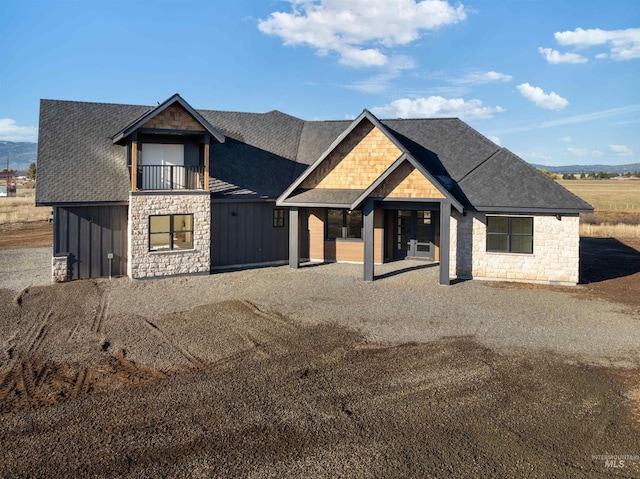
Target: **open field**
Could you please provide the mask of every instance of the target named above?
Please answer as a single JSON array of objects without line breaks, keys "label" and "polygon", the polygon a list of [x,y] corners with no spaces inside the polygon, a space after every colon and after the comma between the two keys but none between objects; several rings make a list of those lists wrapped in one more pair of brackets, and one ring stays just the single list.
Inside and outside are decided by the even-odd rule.
[{"label": "open field", "polygon": [[[382,278],[372,284],[361,281],[361,265],[333,264],[292,270],[282,267],[133,282],[125,278],[28,287],[38,278],[23,277],[22,286],[0,273],[0,397],[0,477],[616,477],[639,477],[640,460],[624,460],[623,467],[611,468],[602,455],[638,455],[640,425],[640,252],[616,241],[586,238],[583,274],[589,284],[569,288],[467,281],[447,287],[437,285],[437,269],[416,263],[396,275],[397,263],[375,267]],[[6,255],[16,260],[14,250],[0,250],[0,265]],[[20,249],[20,261],[29,263],[28,250]]]},{"label": "open field", "polygon": [[594,214],[581,215],[581,236],[600,237],[633,238],[640,238],[640,180],[558,180],[559,183],[573,193],[590,203],[596,209]]},{"label": "open field", "polygon": [[0,225],[16,223],[24,223],[49,220],[51,208],[43,207],[35,208],[35,189],[18,188],[16,197],[4,197],[0,198]]}]

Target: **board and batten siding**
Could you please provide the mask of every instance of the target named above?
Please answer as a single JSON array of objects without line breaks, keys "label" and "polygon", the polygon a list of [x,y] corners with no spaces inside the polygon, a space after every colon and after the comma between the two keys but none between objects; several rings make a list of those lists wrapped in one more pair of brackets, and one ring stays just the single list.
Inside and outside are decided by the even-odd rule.
[{"label": "board and batten siding", "polygon": [[288,214],[285,210],[285,227],[273,227],[273,210],[276,209],[275,202],[253,202],[239,201],[237,202],[211,202],[211,269],[230,266],[251,265],[266,263],[284,262],[288,260],[289,249],[288,240]]},{"label": "board and batten siding", "polygon": [[113,276],[127,275],[127,206],[110,206],[54,207],[54,227],[53,250],[54,256],[68,254],[69,279],[81,279],[105,277],[109,276],[109,263],[108,254],[113,252],[112,268],[111,272]]}]

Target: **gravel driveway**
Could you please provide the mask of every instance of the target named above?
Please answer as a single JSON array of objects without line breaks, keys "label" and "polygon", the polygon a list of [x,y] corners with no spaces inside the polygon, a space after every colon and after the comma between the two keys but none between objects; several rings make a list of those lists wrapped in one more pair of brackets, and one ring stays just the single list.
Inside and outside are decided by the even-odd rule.
[{"label": "gravel driveway", "polygon": [[[623,469],[612,471],[603,458],[611,454],[637,454],[640,408],[637,369],[640,322],[637,308],[599,299],[587,288],[538,288],[470,281],[446,287],[437,284],[438,268],[420,262],[394,262],[377,268],[378,281],[364,283],[361,265],[333,264],[292,269],[280,267],[131,282],[128,278],[83,281],[23,288],[48,277],[48,249],[5,254],[0,282],[0,435],[4,460],[0,462],[1,477],[541,477],[640,477],[640,461],[627,461]],[[14,273],[6,272],[6,257],[11,259]]]},{"label": "gravel driveway", "polygon": [[22,248],[0,249],[0,288],[4,288],[19,291],[29,286],[45,285],[51,283],[51,247],[41,247],[37,248]]},{"label": "gravel driveway", "polygon": [[[587,299],[579,293],[582,288],[519,288],[478,281],[466,281],[447,287],[438,284],[438,267],[417,261],[405,261],[376,266],[377,280],[372,283],[362,281],[362,266],[353,264],[308,265],[293,271],[287,266],[224,272],[212,275],[134,281],[124,278],[98,281],[110,290],[110,314],[127,314],[134,310],[140,316],[151,318],[164,314],[189,310],[196,306],[227,300],[248,300],[260,307],[309,324],[336,323],[356,330],[372,341],[391,342],[427,342],[446,337],[469,337],[494,350],[506,352],[528,351],[538,353],[547,351],[566,356],[568,360],[615,367],[640,367],[640,315],[637,309],[601,300]],[[30,285],[48,284],[50,275],[50,248],[0,250],[0,287],[18,291]]]},{"label": "gravel driveway", "polygon": [[111,294],[111,312],[124,313],[133,309],[143,316],[153,317],[163,312],[185,311],[196,305],[231,299],[249,300],[260,307],[306,323],[336,323],[356,330],[372,341],[395,342],[426,342],[445,337],[470,337],[492,349],[505,352],[523,350],[534,352],[551,351],[575,360],[596,364],[623,367],[640,366],[640,318],[638,311],[626,306],[599,300],[589,300],[567,292],[567,288],[557,290],[502,287],[489,282],[467,281],[447,287],[438,284],[438,268],[416,262],[404,265],[414,269],[395,275],[399,262],[377,267],[376,273],[389,275],[370,284],[361,280],[362,265],[332,264],[290,270],[287,266],[281,267],[229,272],[208,276],[131,282],[127,280],[114,282]]}]

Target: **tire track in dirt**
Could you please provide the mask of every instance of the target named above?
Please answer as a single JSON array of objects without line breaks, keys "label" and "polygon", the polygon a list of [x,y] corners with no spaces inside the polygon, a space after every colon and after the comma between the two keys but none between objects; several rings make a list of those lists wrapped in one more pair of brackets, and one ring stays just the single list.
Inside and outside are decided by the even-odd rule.
[{"label": "tire track in dirt", "polygon": [[106,291],[101,297],[99,306],[94,317],[92,326],[92,330],[97,333],[104,333],[104,323],[108,317],[108,313],[110,301],[110,292]]},{"label": "tire track in dirt", "polygon": [[249,350],[253,351],[265,359],[271,356],[266,350],[265,345],[262,344],[251,338],[251,336],[247,333],[244,334],[233,328],[233,332],[240,338],[242,342],[247,348]]},{"label": "tire track in dirt", "polygon": [[47,324],[52,315],[53,305],[49,309],[39,315],[39,322],[35,328],[35,332],[32,337],[29,341],[26,349],[27,353],[31,353],[35,352],[40,348],[46,337],[48,331],[47,328]]},{"label": "tire track in dirt", "polygon": [[173,341],[154,323],[146,319],[144,319],[145,324],[150,331],[156,335],[168,346],[174,349],[184,356],[187,360],[196,370],[204,370],[208,365],[205,361],[197,357],[181,346],[177,343]]},{"label": "tire track in dirt", "polygon": [[283,325],[290,325],[290,323],[284,319],[280,315],[273,313],[268,313],[260,309],[258,306],[251,302],[246,300],[239,300],[239,303],[243,304],[249,311],[257,315],[275,322],[279,323]]},{"label": "tire track in dirt", "polygon": [[22,359],[11,369],[0,373],[0,417],[16,413],[23,410],[40,408],[89,393],[121,388],[127,386],[153,382],[175,374],[175,371],[163,371],[139,365],[123,357],[107,356],[99,363],[87,368],[78,369],[67,363],[58,363],[41,359]]}]

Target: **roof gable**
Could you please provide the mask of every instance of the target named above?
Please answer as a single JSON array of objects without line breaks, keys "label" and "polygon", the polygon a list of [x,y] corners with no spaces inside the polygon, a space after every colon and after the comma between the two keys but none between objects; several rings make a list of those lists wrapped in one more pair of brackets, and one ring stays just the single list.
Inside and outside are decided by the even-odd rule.
[{"label": "roof gable", "polygon": [[[462,206],[448,190],[412,155],[407,147],[383,124],[372,114],[365,109],[338,137],[331,145],[278,199],[278,204],[291,203],[294,197],[296,203],[319,196],[313,190],[341,191],[352,190],[360,191],[351,205],[355,209],[367,196],[378,196],[387,198],[438,199],[448,198],[457,210],[462,211]],[[323,193],[323,203],[329,201]],[[340,197],[348,197],[343,192]]]},{"label": "roof gable", "polygon": [[[218,142],[224,143],[225,139],[224,135],[217,130],[199,113],[194,109],[177,93],[156,107],[147,112],[139,118],[119,132],[112,138],[113,142],[117,144],[140,128],[158,128],[163,129],[205,131],[212,135]],[[183,128],[183,126],[188,126],[191,128]]]},{"label": "roof gable", "polygon": [[351,209],[358,206],[368,197],[393,199],[432,200],[448,199],[457,210],[463,212],[463,207],[449,191],[414,158],[409,153],[405,153],[398,159],[352,203]]},{"label": "roof gable", "polygon": [[280,197],[278,201],[283,201],[293,193],[297,188],[350,189],[365,189],[391,165],[403,152],[402,146],[374,116],[368,110],[364,110],[333,142],[329,147]]},{"label": "roof gable", "polygon": [[376,197],[393,198],[444,198],[444,194],[416,168],[407,161],[404,161],[388,175],[388,177],[370,193],[370,196]]},{"label": "roof gable", "polygon": [[300,185],[301,188],[332,188],[365,189],[403,153],[379,128],[367,121],[362,121],[323,159]]}]

